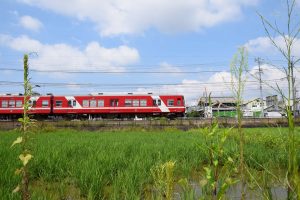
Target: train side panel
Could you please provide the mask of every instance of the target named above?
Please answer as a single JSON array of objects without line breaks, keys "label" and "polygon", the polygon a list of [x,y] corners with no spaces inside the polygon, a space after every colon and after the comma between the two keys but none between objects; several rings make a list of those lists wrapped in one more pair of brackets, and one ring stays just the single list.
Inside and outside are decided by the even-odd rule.
[{"label": "train side panel", "polygon": [[[41,115],[58,115],[73,114],[77,115],[86,114],[96,115],[109,114],[125,114],[132,115],[136,114],[157,115],[165,114],[163,115],[174,114],[179,115],[185,113],[184,97],[180,95],[161,95],[159,96],[153,95],[87,95],[85,96],[32,96],[29,101],[31,106],[29,112],[30,114]],[[23,111],[24,96],[0,96],[0,115],[21,115]]]}]

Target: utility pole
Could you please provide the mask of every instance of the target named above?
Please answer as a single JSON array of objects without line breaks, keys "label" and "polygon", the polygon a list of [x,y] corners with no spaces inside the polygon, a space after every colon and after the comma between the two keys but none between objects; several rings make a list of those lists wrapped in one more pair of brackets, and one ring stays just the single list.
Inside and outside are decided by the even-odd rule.
[{"label": "utility pole", "polygon": [[263,97],[262,88],[262,79],[261,74],[262,76],[263,70],[261,68],[262,60],[259,56],[258,58],[255,58],[255,62],[259,63],[258,64],[259,81],[260,87],[259,85],[260,93],[260,102],[261,112],[260,117],[262,118],[264,115]]},{"label": "utility pole", "polygon": [[208,101],[207,96],[207,90],[205,86],[205,95],[204,93],[205,97],[204,110],[204,117],[207,118],[208,118],[208,110],[207,99]]}]

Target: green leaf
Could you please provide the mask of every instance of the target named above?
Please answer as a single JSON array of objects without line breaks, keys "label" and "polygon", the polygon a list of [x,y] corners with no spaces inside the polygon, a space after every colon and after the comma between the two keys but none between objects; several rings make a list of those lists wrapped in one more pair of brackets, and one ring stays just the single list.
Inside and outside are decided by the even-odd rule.
[{"label": "green leaf", "polygon": [[214,160],[213,162],[214,166],[217,166],[218,164],[218,160]]},{"label": "green leaf", "polygon": [[208,135],[209,136],[210,136],[214,135],[217,131],[219,127],[218,128],[218,124],[216,124]]},{"label": "green leaf", "polygon": [[22,142],[23,140],[23,138],[21,137],[19,137],[12,143],[11,148],[16,144],[18,144]]},{"label": "green leaf", "polygon": [[211,169],[207,167],[204,167],[204,169],[206,172],[206,178],[209,180],[213,179],[212,178],[211,173]]},{"label": "green leaf", "polygon": [[229,162],[233,163],[234,162],[232,158],[230,156],[227,158]]},{"label": "green leaf", "polygon": [[183,178],[179,180],[178,183],[184,190],[187,190],[189,186],[189,183],[187,178]]},{"label": "green leaf", "polygon": [[16,169],[15,174],[15,175],[19,175],[23,170],[23,168],[19,168],[21,169]]},{"label": "green leaf", "polygon": [[226,183],[223,183],[223,184],[220,189],[217,195],[217,199],[220,200],[221,200],[223,196],[224,196],[230,185]]},{"label": "green leaf", "polygon": [[211,169],[207,167],[204,167],[204,169],[208,175],[209,174],[211,173]]},{"label": "green leaf", "polygon": [[30,154],[25,154],[27,155],[21,154],[19,157],[19,158],[22,162],[25,167],[29,161],[30,160],[34,157]]},{"label": "green leaf", "polygon": [[12,193],[16,193],[20,190],[20,186],[18,185],[12,192]]},{"label": "green leaf", "polygon": [[223,136],[221,139],[221,143],[224,143],[226,141],[227,137],[228,136]]}]

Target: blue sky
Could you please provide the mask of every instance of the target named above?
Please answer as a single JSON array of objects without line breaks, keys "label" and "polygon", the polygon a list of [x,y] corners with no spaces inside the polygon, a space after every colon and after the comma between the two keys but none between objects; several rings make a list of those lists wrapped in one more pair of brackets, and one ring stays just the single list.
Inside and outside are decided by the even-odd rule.
[{"label": "blue sky", "polygon": [[[281,78],[285,75],[271,68],[267,62],[282,63],[282,58],[274,49],[266,37],[262,24],[256,12],[260,12],[272,21],[277,20],[279,26],[283,26],[285,21],[285,1],[257,0],[136,0],[129,1],[115,0],[104,1],[84,0],[62,1],[58,0],[2,0],[0,8],[0,58],[1,78],[0,93],[15,93],[22,92],[22,86],[17,82],[22,82],[22,72],[16,69],[22,69],[22,57],[24,53],[37,52],[30,55],[31,81],[42,86],[34,89],[40,93],[69,94],[87,94],[93,92],[146,92],[182,94],[186,96],[187,103],[191,104],[202,95],[205,89],[214,96],[231,96],[230,87],[227,83],[230,79],[229,67],[232,58],[238,47],[245,45],[249,51],[249,68],[254,74],[257,66],[253,59],[259,56],[266,60],[263,67],[265,71],[263,78],[267,80],[276,80]],[[245,91],[245,99],[258,97],[259,92],[258,85],[250,76]],[[270,88],[264,87],[265,96],[275,93]],[[300,43],[297,39],[296,50],[300,49]],[[299,5],[295,8],[299,14]],[[74,70],[79,73],[69,73]]]}]

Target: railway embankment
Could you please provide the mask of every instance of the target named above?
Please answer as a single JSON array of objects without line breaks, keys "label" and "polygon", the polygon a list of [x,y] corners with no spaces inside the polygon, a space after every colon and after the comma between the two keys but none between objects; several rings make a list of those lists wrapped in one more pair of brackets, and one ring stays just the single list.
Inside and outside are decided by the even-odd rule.
[{"label": "railway embankment", "polygon": [[[70,128],[91,130],[108,129],[113,129],[133,127],[153,128],[157,128],[157,129],[169,127],[172,128],[177,128],[183,130],[188,130],[194,128],[199,128],[206,127],[212,124],[214,120],[218,120],[219,126],[222,127],[233,127],[237,125],[237,119],[233,118],[206,119],[200,118],[193,118],[189,119],[183,118],[171,120],[164,118],[158,119],[133,120],[117,119],[113,119],[91,120],[74,120],[70,121],[62,120],[40,121],[36,122],[38,126],[44,127],[63,128]],[[284,118],[244,118],[242,122],[243,127],[247,128],[264,127],[284,127],[288,126],[287,120]],[[21,126],[18,121],[0,121],[0,130],[8,130],[15,129]],[[296,118],[295,123],[298,127],[300,124],[300,118]]]}]

